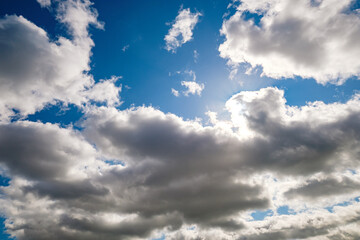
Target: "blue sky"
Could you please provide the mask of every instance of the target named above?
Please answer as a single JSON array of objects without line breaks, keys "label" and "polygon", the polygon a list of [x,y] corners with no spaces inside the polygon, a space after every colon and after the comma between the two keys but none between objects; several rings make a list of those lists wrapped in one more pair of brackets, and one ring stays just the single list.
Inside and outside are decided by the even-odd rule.
[{"label": "blue sky", "polygon": [[[114,2],[110,4],[96,1],[93,5],[99,13],[99,20],[105,23],[105,30],[90,28],[90,32],[95,43],[92,53],[91,62],[91,73],[96,81],[114,76],[123,76],[119,83],[130,88],[123,87],[121,97],[123,103],[119,108],[124,109],[130,106],[152,105],[166,112],[174,113],[185,118],[206,117],[204,113],[209,110],[214,111],[222,111],[225,102],[234,94],[243,90],[256,90],[269,86],[274,86],[285,90],[286,98],[289,105],[301,106],[310,101],[322,101],[326,102],[347,101],[359,87],[359,83],[356,78],[351,78],[346,83],[339,86],[331,84],[324,85],[318,84],[312,79],[304,80],[300,78],[275,80],[267,77],[260,77],[260,73],[250,75],[244,74],[245,70],[241,69],[233,80],[229,79],[230,67],[226,65],[227,61],[219,56],[218,46],[223,42],[224,38],[219,31],[222,25],[224,14],[234,12],[233,8],[227,8],[229,1],[212,1],[211,3],[202,1],[160,1],[153,3],[140,1],[143,8],[137,7],[140,3],[136,1],[130,2],[126,1]],[[166,51],[164,37],[168,31],[171,23],[181,7],[203,13],[193,32],[194,38],[185,44],[174,53]],[[40,7],[36,2],[18,3],[14,1],[3,1],[0,14],[13,14],[22,15],[46,30],[51,37],[67,34],[66,29],[54,20],[49,11]],[[194,71],[198,81],[206,84],[201,96],[180,97],[176,98],[171,93],[171,88],[181,88],[181,81],[189,77],[184,71]],[[198,52],[198,58],[194,60],[194,51]],[[42,115],[38,114],[38,119],[42,120]],[[183,74],[176,74],[179,70]]]},{"label": "blue sky", "polygon": [[[355,239],[360,235],[353,220],[359,208],[360,169],[358,164],[360,144],[359,108],[360,66],[358,59],[360,52],[360,2],[349,0],[338,2],[327,0],[295,2],[288,0],[237,1],[165,0],[146,1],[34,0],[2,0],[0,4],[0,133],[0,188],[2,239],[36,239],[169,239],[201,237],[208,239],[229,239],[233,236],[242,236],[248,239],[298,239],[300,229],[311,229],[305,239],[313,237]],[[304,219],[328,219],[312,225],[301,225]],[[45,221],[45,215],[55,215],[52,220]],[[274,221],[277,225],[272,228],[265,227]],[[43,226],[36,225],[32,220],[42,222]],[[288,223],[294,230],[287,233]]]}]

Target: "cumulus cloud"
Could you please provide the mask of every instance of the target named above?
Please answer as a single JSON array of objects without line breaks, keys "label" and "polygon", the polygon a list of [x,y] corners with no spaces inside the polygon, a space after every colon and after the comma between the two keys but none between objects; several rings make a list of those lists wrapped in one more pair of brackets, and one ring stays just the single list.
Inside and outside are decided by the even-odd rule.
[{"label": "cumulus cloud", "polygon": [[[256,239],[321,238],[328,239],[335,236],[357,236],[358,230],[352,227],[357,223],[356,210],[358,203],[353,200],[350,205],[328,211],[324,207],[337,204],[341,200],[332,197],[331,201],[318,205],[310,203],[329,197],[358,193],[358,171],[360,101],[357,96],[345,103],[326,104],[319,102],[300,107],[288,106],[281,90],[274,88],[265,88],[258,91],[242,92],[233,96],[226,105],[231,114],[231,119],[221,124],[221,119],[213,119],[214,125],[204,126],[196,121],[185,120],[173,114],[166,114],[151,107],[142,107],[119,110],[111,106],[92,107],[87,112],[82,123],[83,131],[61,128],[56,125],[20,121],[0,125],[0,163],[12,179],[10,186],[0,188],[4,196],[0,200],[2,208],[8,219],[6,225],[8,232],[20,239],[143,239],[152,237],[162,232],[170,239],[192,239],[199,237],[210,239],[235,239],[239,238]],[[267,209],[285,202],[297,211],[303,212],[293,216],[269,216],[262,221],[249,221],[246,214],[257,209]],[[351,174],[341,174],[349,169],[355,169]],[[309,202],[305,209],[299,202]],[[282,191],[278,191],[277,184],[281,185]],[[115,164],[107,164],[109,159]]]},{"label": "cumulus cloud", "polygon": [[[243,0],[238,6],[234,15],[223,22],[221,32],[226,38],[219,48],[221,57],[228,59],[231,65],[246,63],[249,68],[262,67],[263,75],[274,78],[290,78],[297,76],[304,78],[314,78],[318,82],[324,84],[329,82],[338,84],[342,84],[346,79],[352,76],[360,76],[360,65],[357,59],[360,52],[360,47],[357,43],[360,36],[360,19],[358,11],[351,8],[353,0],[339,1],[326,0],[320,1],[298,1],[284,0],[280,1],[274,0],[253,1]],[[253,14],[257,17],[252,18],[249,14]],[[257,18],[261,18],[258,23]]]},{"label": "cumulus cloud", "polygon": [[187,9],[180,9],[178,15],[175,19],[175,21],[171,27],[168,33],[165,37],[164,39],[166,43],[166,45],[165,49],[169,51],[175,52],[177,48],[182,46],[184,44],[192,39],[193,34],[193,30],[195,26],[198,22],[201,15],[201,13],[197,12],[196,13],[192,13],[189,8]]},{"label": "cumulus cloud", "polygon": [[189,96],[189,94],[196,95],[202,96],[201,95],[202,90],[203,92],[204,87],[205,87],[203,83],[200,83],[200,84],[194,81],[182,81],[181,84],[183,86],[187,88],[187,90],[183,92],[185,96]]},{"label": "cumulus cloud", "polygon": [[[12,15],[0,19],[0,48],[2,53],[0,57],[0,92],[1,96],[0,103],[0,120],[5,121],[18,112],[22,117],[40,110],[47,104],[51,104],[61,100],[64,104],[73,103],[79,106],[87,102],[89,98],[96,100],[95,93],[101,87],[96,87],[92,76],[88,74],[91,49],[94,45],[87,30],[90,23],[98,27],[103,27],[97,20],[97,12],[91,6],[90,1],[70,1],[56,2],[57,18],[68,27],[73,39],[60,37],[55,41],[51,41],[45,31],[23,17]],[[112,92],[117,92],[121,90],[110,81],[107,88]],[[111,93],[108,101],[113,103],[117,101]],[[105,82],[100,84],[104,86]]]}]

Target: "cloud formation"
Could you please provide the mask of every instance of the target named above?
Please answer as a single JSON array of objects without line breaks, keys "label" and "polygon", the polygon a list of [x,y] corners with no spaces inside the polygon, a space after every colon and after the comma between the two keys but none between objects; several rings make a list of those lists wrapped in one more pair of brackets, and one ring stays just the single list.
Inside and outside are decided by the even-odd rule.
[{"label": "cloud formation", "polygon": [[[352,227],[357,221],[353,209],[359,205],[356,201],[338,211],[336,207],[330,212],[322,208],[341,201],[334,197],[322,205],[313,204],[314,213],[308,212],[309,205],[304,209],[299,199],[313,199],[321,202],[329,196],[352,196],[359,193],[357,186],[359,181],[358,166],[360,101],[357,96],[343,104],[314,103],[299,108],[287,106],[282,91],[275,88],[266,88],[252,92],[242,92],[232,97],[227,103],[232,119],[226,122],[219,120],[212,126],[202,126],[199,122],[184,120],[172,114],[166,114],[151,107],[139,107],[121,111],[109,106],[95,107],[89,109],[81,126],[85,129],[81,132],[49,124],[22,122],[2,124],[0,128],[1,141],[0,156],[1,163],[12,179],[10,186],[1,188],[5,196],[1,201],[8,219],[6,225],[9,232],[20,239],[93,239],[102,238],[112,239],[145,239],[162,232],[170,239],[202,237],[209,239],[234,239],[247,236],[247,239],[280,239],[320,237],[327,239],[344,234],[355,236],[360,232]],[[284,201],[293,208],[305,211],[303,214],[269,217],[259,222],[248,221],[246,215],[255,209],[265,209],[281,205]],[[341,176],[314,179],[314,174]],[[351,181],[345,173],[348,169],[354,169]],[[194,233],[185,229],[195,225]],[[47,206],[41,212],[37,206]],[[340,222],[338,214],[345,220]],[[337,186],[343,186],[341,192]],[[39,221],[44,224],[33,224]]]},{"label": "cloud formation", "polygon": [[272,0],[252,1],[245,0],[240,2],[234,15],[223,22],[221,32],[225,37],[225,41],[219,46],[220,56],[229,60],[229,64],[234,65],[246,63],[250,69],[258,66],[262,67],[263,75],[274,78],[291,78],[298,76],[305,78],[313,78],[319,83],[324,84],[329,82],[338,84],[342,84],[348,77],[360,75],[360,65],[356,58],[360,52],[358,41],[360,37],[360,18],[358,10],[352,8],[353,0],[337,1],[328,0],[318,1],[296,1],[286,0],[282,1]]},{"label": "cloud formation", "polygon": [[175,19],[175,21],[171,27],[168,33],[165,37],[164,39],[166,43],[166,45],[165,49],[169,51],[176,52],[176,49],[180,47],[184,44],[192,39],[193,34],[193,30],[195,26],[198,22],[201,15],[201,13],[197,12],[196,13],[192,13],[189,8],[185,9],[180,9],[178,15]]},{"label": "cloud formation", "polygon": [[[60,37],[55,41],[51,41],[45,31],[21,16],[10,15],[0,19],[0,48],[2,53],[0,57],[0,92],[2,96],[0,100],[0,121],[7,121],[18,112],[22,117],[40,110],[47,104],[53,104],[60,101],[66,104],[71,103],[81,106],[91,99],[96,101],[98,97],[93,94],[101,88],[96,86],[92,76],[87,73],[90,69],[89,64],[91,53],[91,49],[94,45],[87,30],[90,24],[100,28],[103,26],[97,20],[97,12],[91,6],[90,1],[75,1],[71,0],[62,2],[54,2],[57,10],[57,18],[68,27],[73,39]],[[118,102],[118,94],[109,94],[110,99],[100,99],[113,103]],[[111,80],[106,87],[113,92],[119,92],[120,88],[116,87]],[[107,98],[104,94],[101,98]],[[101,83],[103,87],[105,83]]]},{"label": "cloud formation", "polygon": [[[168,239],[236,239],[240,240],[281,239],[359,239],[360,189],[360,95],[356,94],[345,103],[312,102],[298,107],[287,105],[283,90],[272,86],[254,91],[243,91],[233,95],[225,104],[230,118],[220,120],[215,113],[207,112],[211,122],[206,126],[197,120],[185,120],[179,116],[146,106],[118,110],[120,86],[116,85],[117,77],[95,82],[89,73],[91,50],[94,45],[88,31],[89,24],[102,28],[90,1],[39,1],[43,8],[53,4],[57,18],[71,34],[71,39],[60,37],[55,41],[51,41],[44,30],[20,16],[6,16],[0,20],[0,48],[4,54],[0,58],[0,90],[0,173],[11,179],[8,186],[0,186],[0,212],[6,216],[5,225],[8,233],[20,240],[63,239],[151,239],[163,234]],[[17,110],[23,117],[57,101],[76,104],[83,107],[83,116],[77,127],[21,120],[9,121]],[[286,17],[273,9],[284,5],[270,1],[250,2],[244,1],[238,8],[237,13],[224,23],[223,29],[239,26],[239,21],[247,26],[245,30],[256,27],[242,17],[244,10],[264,14],[257,31],[267,27],[273,29],[277,21],[293,19],[295,13],[292,9]],[[200,15],[184,8],[180,13],[169,32],[170,52],[192,38],[192,31]],[[197,83],[194,71],[184,71],[190,78],[180,83],[188,89],[182,93],[200,95],[205,85]],[[346,18],[346,23],[354,21],[351,11],[339,13],[339,6],[347,6],[348,2],[337,3],[329,16]],[[328,1],[299,4],[301,12],[311,7],[321,14]],[[263,219],[254,219],[253,212],[266,210],[272,212]],[[289,212],[284,214],[277,210],[285,205]],[[328,24],[329,19],[313,25]],[[173,95],[179,95],[178,91],[172,89]],[[272,24],[266,25],[266,18]]]},{"label": "cloud formation", "polygon": [[[181,74],[186,75],[186,80],[181,81],[181,85],[185,87],[187,89],[183,91],[182,90],[182,94],[187,97],[190,95],[196,95],[201,96],[201,94],[205,87],[204,83],[200,83],[196,82],[196,75],[194,71],[190,70],[183,71],[185,72],[178,71],[177,74]],[[180,96],[180,92],[177,90],[172,88],[171,91],[173,95],[177,97]]]}]

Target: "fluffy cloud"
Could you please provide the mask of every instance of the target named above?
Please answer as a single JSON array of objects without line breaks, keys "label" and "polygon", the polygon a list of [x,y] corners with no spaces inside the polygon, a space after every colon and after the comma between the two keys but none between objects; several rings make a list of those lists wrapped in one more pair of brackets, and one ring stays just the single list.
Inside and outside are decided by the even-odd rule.
[{"label": "fluffy cloud", "polygon": [[[221,32],[226,38],[225,42],[219,46],[220,55],[224,58],[229,59],[230,64],[248,63],[251,69],[261,65],[264,75],[274,78],[290,77],[299,76],[305,78],[315,78],[317,82],[324,84],[328,82],[340,84],[352,76],[360,76],[360,65],[357,59],[360,52],[358,41],[360,37],[360,19],[358,11],[351,9],[353,0],[339,1],[328,0],[316,1],[267,0],[257,1],[245,0],[239,3],[236,13],[223,23]],[[255,20],[248,14],[255,14],[260,21]]]},{"label": "fluffy cloud", "polygon": [[166,45],[165,49],[169,51],[175,52],[177,48],[182,46],[185,43],[191,40],[193,35],[193,30],[199,19],[201,15],[199,12],[193,13],[192,14],[189,8],[187,9],[183,9],[179,11],[178,15],[175,20],[167,35],[166,35],[164,39],[166,43]]},{"label": "fluffy cloud", "polygon": [[187,88],[187,89],[188,90],[184,91],[184,95],[187,96],[190,94],[194,95],[198,95],[200,96],[204,88],[204,84],[202,83],[200,83],[200,84],[194,81],[183,81],[182,80],[181,85]]},{"label": "fluffy cloud", "polygon": [[[196,82],[196,75],[194,71],[190,70],[187,70],[183,72],[179,71],[176,73],[179,74],[186,75],[186,80],[182,81],[181,80],[181,85],[185,87],[187,89],[183,91],[182,90],[183,95],[187,97],[190,95],[196,95],[201,96],[202,91],[204,90],[205,86],[203,83],[200,83]],[[180,95],[179,91],[172,88],[171,91],[173,95],[177,97]]]},{"label": "fluffy cloud", "polygon": [[[0,48],[2,53],[0,57],[0,92],[1,96],[0,103],[0,120],[6,121],[17,111],[20,115],[25,116],[41,109],[47,104],[51,104],[57,101],[79,105],[85,104],[90,98],[96,101],[99,97],[94,95],[101,86],[95,87],[93,77],[88,74],[91,49],[94,45],[87,31],[89,24],[99,27],[103,26],[97,20],[97,12],[92,9],[89,1],[70,1],[56,2],[57,18],[66,25],[73,36],[72,40],[60,36],[56,41],[51,41],[45,31],[21,16],[6,16],[0,20]],[[119,92],[120,88],[116,87],[111,80],[106,88],[112,92]],[[117,94],[111,93],[109,99],[100,99],[112,103],[119,102],[113,97]],[[104,86],[105,82],[100,84]]]},{"label": "fluffy cloud", "polygon": [[[150,107],[133,108],[121,111],[109,106],[89,108],[82,124],[83,132],[61,128],[56,125],[26,122],[9,123],[0,125],[0,163],[12,179],[9,187],[2,187],[3,196],[0,201],[7,218],[6,227],[11,234],[19,239],[145,239],[164,232],[169,239],[192,239],[199,237],[210,239],[260,239],[317,238],[329,239],[340,236],[358,236],[356,214],[357,202],[353,200],[349,206],[334,207],[332,213],[324,208],[358,196],[359,175],[358,170],[360,101],[357,96],[345,103],[326,104],[317,102],[299,108],[288,106],[281,90],[274,88],[267,88],[252,92],[242,92],[233,96],[226,105],[231,114],[231,121],[213,120],[214,126],[204,126],[195,121],[184,120],[172,114],[167,114]],[[261,221],[249,221],[247,215],[256,209],[275,208],[285,203],[300,214],[268,217]]]}]

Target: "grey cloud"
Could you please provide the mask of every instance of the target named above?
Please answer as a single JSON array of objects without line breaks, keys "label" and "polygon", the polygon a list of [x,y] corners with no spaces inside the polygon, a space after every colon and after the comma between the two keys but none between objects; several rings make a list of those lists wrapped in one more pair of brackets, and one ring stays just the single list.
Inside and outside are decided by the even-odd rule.
[{"label": "grey cloud", "polygon": [[61,130],[58,126],[54,125],[28,122],[18,122],[11,124],[0,124],[0,162],[4,163],[13,175],[20,175],[35,180],[48,180],[57,178],[66,177],[69,167],[81,159],[90,158],[94,151],[88,143],[81,141],[81,138],[69,130]]},{"label": "grey cloud", "polygon": [[[238,114],[239,108],[243,115],[244,122],[250,130],[256,133],[259,137],[245,143],[247,146],[243,154],[247,155],[246,165],[256,168],[265,168],[281,173],[306,175],[317,172],[330,172],[342,167],[342,164],[352,167],[356,167],[359,154],[360,126],[359,122],[360,118],[360,110],[357,105],[358,101],[357,97],[346,104],[323,105],[323,104],[305,106],[299,109],[286,106],[282,91],[275,88],[266,88],[254,93],[252,92],[244,92],[234,96],[228,103],[228,107],[233,114]],[[325,111],[327,111],[327,115],[334,113],[334,108],[342,112],[338,115],[325,116]]]},{"label": "grey cloud", "polygon": [[109,193],[108,189],[102,186],[96,186],[88,180],[74,181],[67,182],[61,181],[49,181],[37,183],[32,186],[27,186],[23,188],[24,193],[29,192],[36,193],[41,196],[48,196],[53,199],[69,200],[72,199],[80,198],[80,201],[90,201],[87,199],[93,196],[98,196],[105,197]]},{"label": "grey cloud", "polygon": [[325,179],[317,179],[309,180],[303,185],[299,187],[291,189],[285,192],[285,196],[291,198],[300,197],[304,197],[310,199],[314,199],[325,196],[339,195],[340,194],[349,193],[359,191],[360,187],[360,183],[353,180],[347,177],[340,179],[330,177]]},{"label": "grey cloud", "polygon": [[[9,231],[22,239],[36,239],[37,234],[50,229],[63,239],[89,239],[99,237],[114,239],[118,236],[131,239],[146,238],[156,231],[176,232],[186,224],[194,224],[204,231],[219,231],[225,234],[240,234],[255,228],[237,215],[252,209],[267,209],[272,203],[266,188],[252,175],[266,172],[286,177],[309,175],[316,172],[333,173],[357,166],[359,116],[359,106],[357,97],[344,104],[317,104],[296,108],[288,107],[281,91],[275,88],[268,88],[254,92],[242,92],[228,101],[227,105],[232,117],[232,127],[240,131],[226,130],[215,125],[205,127],[196,122],[186,121],[172,114],[165,114],[151,107],[142,107],[120,111],[111,107],[97,107],[89,110],[82,124],[84,137],[78,132],[49,124],[22,122],[0,125],[1,159],[13,176],[27,179],[28,183],[15,180],[4,192],[7,198],[1,201],[10,206],[7,215],[11,220],[22,219],[22,224],[15,221],[8,226]],[[286,226],[259,234],[243,234],[250,239],[267,238],[284,239],[323,235],[334,225],[323,228],[319,225],[299,226],[295,224],[291,231]],[[24,205],[28,200],[47,203],[46,213],[40,213],[30,205]],[[108,165],[96,157],[125,161],[125,167]],[[45,222],[43,227],[32,225],[29,219],[39,219]],[[117,216],[114,221],[101,224],[109,213]],[[341,184],[353,188],[351,181],[344,178]],[[249,137],[240,137],[247,131],[255,135]],[[307,182],[309,192],[318,191]],[[27,209],[24,213],[15,212],[20,208]],[[45,214],[52,215],[52,221],[46,219]],[[30,155],[32,166],[26,165]],[[332,181],[321,184],[331,185]],[[9,199],[19,199],[15,203]],[[23,228],[27,234],[21,235]],[[339,190],[336,194],[346,193]]]}]

